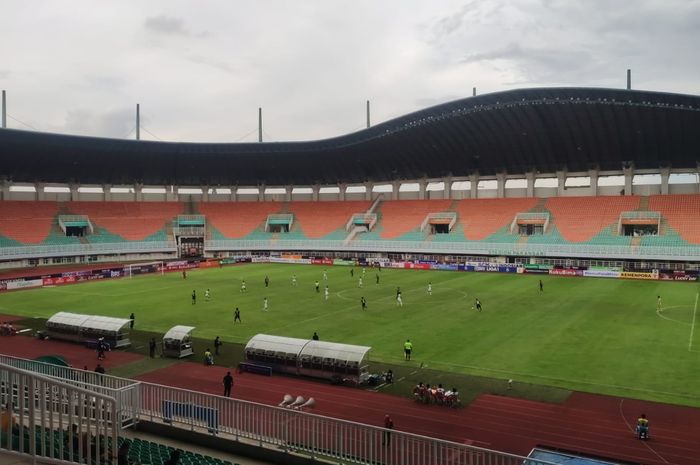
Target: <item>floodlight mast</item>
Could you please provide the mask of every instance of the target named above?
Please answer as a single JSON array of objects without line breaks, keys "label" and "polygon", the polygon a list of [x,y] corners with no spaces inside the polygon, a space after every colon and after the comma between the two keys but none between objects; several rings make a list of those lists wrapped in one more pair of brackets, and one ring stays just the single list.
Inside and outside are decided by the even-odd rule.
[{"label": "floodlight mast", "polygon": [[370,128],[371,124],[370,119],[370,102],[368,99],[366,102],[366,127],[369,128]]},{"label": "floodlight mast", "polygon": [[627,90],[631,90],[631,69],[627,69]]},{"label": "floodlight mast", "polygon": [[2,122],[1,126],[3,129],[7,127],[6,122],[6,91],[2,89],[2,115],[1,122]]},{"label": "floodlight mast", "polygon": [[258,118],[258,142],[261,143],[263,142],[263,138],[262,119],[262,109],[263,108],[259,107]]},{"label": "floodlight mast", "polygon": [[137,103],[136,106],[136,140],[140,140],[140,104]]}]

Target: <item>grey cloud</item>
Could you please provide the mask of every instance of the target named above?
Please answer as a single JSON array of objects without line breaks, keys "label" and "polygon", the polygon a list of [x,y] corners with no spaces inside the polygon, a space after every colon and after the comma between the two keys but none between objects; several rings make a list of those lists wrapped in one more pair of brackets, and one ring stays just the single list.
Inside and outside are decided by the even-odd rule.
[{"label": "grey cloud", "polygon": [[227,63],[221,61],[213,60],[209,58],[199,55],[192,55],[187,58],[190,62],[197,64],[208,66],[219,70],[226,73],[232,73],[236,71],[232,66]]},{"label": "grey cloud", "polygon": [[124,138],[131,132],[135,125],[135,119],[134,110],[130,108],[118,108],[99,113],[84,109],[73,109],[68,111],[66,115],[63,130],[69,133],[78,134],[107,137]]},{"label": "grey cloud", "polygon": [[179,18],[162,15],[151,17],[146,18],[144,25],[147,29],[156,33],[171,35],[189,36],[190,34],[189,30],[185,27],[183,20]]},{"label": "grey cloud", "polygon": [[10,77],[11,73],[9,70],[6,70],[0,69],[0,79],[7,79]]}]

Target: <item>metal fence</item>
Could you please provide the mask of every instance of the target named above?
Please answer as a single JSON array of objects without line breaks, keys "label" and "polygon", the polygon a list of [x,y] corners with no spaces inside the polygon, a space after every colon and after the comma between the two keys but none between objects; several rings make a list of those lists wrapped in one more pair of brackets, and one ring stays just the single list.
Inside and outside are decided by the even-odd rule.
[{"label": "metal fence", "polygon": [[23,359],[0,354],[0,364],[40,374],[49,377],[59,379],[63,382],[79,388],[87,388],[96,393],[114,398],[117,404],[116,411],[122,427],[132,426],[137,420],[140,402],[140,391],[138,386],[139,382],[133,380],[105,375],[91,371],[59,366],[37,361]]},{"label": "metal fence", "polygon": [[400,253],[475,255],[528,256],[603,258],[699,261],[700,257],[700,246],[646,246],[640,247],[612,245],[566,244],[491,243],[485,242],[437,242],[374,240],[356,240],[346,244],[341,240],[210,240],[205,242],[205,251],[216,251],[242,250],[249,251],[264,250],[325,251],[353,252],[362,251]]},{"label": "metal fence", "polygon": [[0,247],[0,260],[72,256],[110,254],[144,253],[165,252],[177,252],[176,243],[172,241],[144,241],[140,242],[102,243],[57,245],[28,246],[12,247]]},{"label": "metal fence", "polygon": [[[208,433],[225,439],[239,440],[309,457],[330,460],[338,464],[433,465],[554,465],[549,462],[399,431],[317,415],[301,411],[266,405],[166,386],[94,374],[100,378],[88,377],[95,383],[83,385],[95,392],[106,392],[108,385],[118,393],[120,389],[131,388],[138,391],[137,395],[124,399],[115,398],[111,418],[116,418],[125,407],[120,402],[134,402],[130,407],[138,420],[164,423],[176,428]],[[76,375],[85,372],[68,368],[49,370],[43,364],[13,357],[1,356],[0,363],[21,364],[29,369],[43,370],[59,378],[69,380],[74,384]]]},{"label": "metal fence", "polygon": [[29,371],[0,364],[0,396],[2,423],[0,430],[0,450],[19,456],[50,463],[80,462],[95,465],[116,464],[119,425],[113,421],[117,416],[115,399],[99,393]]}]

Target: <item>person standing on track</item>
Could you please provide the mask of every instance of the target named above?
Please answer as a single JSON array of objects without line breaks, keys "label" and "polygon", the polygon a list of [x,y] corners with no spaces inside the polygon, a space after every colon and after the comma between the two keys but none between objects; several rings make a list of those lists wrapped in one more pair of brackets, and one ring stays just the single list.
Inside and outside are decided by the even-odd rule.
[{"label": "person standing on track", "polygon": [[230,397],[231,395],[231,391],[233,384],[233,378],[230,371],[228,371],[226,375],[223,379],[224,391],[224,396],[226,397]]},{"label": "person standing on track", "polygon": [[393,421],[389,415],[390,414],[386,414],[384,420],[384,426],[385,430],[383,433],[383,438],[382,445],[386,446],[390,445],[391,436],[391,432],[390,430],[394,429],[394,425]]}]

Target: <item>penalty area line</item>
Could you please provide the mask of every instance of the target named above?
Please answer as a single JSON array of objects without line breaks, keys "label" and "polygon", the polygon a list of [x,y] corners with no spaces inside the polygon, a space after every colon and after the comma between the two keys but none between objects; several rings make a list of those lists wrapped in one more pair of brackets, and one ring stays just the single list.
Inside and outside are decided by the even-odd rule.
[{"label": "penalty area line", "polygon": [[689,342],[688,351],[692,351],[693,338],[696,319],[697,310],[698,306],[698,299],[700,296],[700,292],[696,293],[696,297],[695,301],[692,321]]}]

